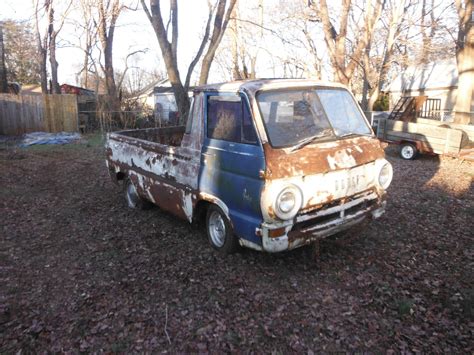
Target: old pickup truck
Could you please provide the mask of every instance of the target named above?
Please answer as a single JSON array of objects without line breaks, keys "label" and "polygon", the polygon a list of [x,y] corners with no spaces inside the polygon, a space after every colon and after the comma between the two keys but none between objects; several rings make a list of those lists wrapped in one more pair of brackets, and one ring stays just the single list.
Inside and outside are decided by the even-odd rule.
[{"label": "old pickup truck", "polygon": [[278,252],[306,245],[354,226],[365,220],[381,216],[385,208],[385,191],[390,184],[393,173],[391,164],[384,158],[384,152],[351,93],[342,85],[318,81],[286,79],[262,79],[196,87],[186,126],[121,131],[108,134],[106,145],[106,161],[112,180],[117,183],[123,181],[126,199],[130,207],[145,207],[151,203],[189,222],[204,220],[210,245],[223,253],[234,252],[239,245],[268,252]]}]

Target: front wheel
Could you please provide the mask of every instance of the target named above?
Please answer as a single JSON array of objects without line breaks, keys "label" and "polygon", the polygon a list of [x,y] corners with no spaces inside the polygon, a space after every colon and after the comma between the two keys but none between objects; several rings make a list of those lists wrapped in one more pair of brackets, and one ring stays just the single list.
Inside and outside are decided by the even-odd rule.
[{"label": "front wheel", "polygon": [[144,210],[146,209],[150,209],[153,205],[152,203],[144,199],[139,195],[135,186],[129,177],[125,180],[124,189],[125,196],[127,203],[128,207],[136,209],[140,209]]},{"label": "front wheel", "polygon": [[418,152],[416,146],[410,143],[403,143],[400,147],[400,155],[402,159],[409,160],[413,160],[416,156]]},{"label": "front wheel", "polygon": [[230,254],[236,252],[239,245],[237,237],[233,233],[230,223],[225,215],[219,207],[214,205],[210,205],[207,211],[206,220],[206,231],[210,243],[213,248],[225,254]]}]

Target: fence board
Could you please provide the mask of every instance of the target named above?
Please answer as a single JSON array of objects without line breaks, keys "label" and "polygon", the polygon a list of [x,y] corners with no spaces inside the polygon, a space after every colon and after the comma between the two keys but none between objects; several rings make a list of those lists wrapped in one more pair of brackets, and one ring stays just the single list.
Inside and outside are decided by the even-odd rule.
[{"label": "fence board", "polygon": [[19,135],[24,133],[36,131],[59,132],[63,131],[72,132],[78,131],[78,116],[77,99],[75,95],[24,95],[0,94],[0,134],[7,135]]}]

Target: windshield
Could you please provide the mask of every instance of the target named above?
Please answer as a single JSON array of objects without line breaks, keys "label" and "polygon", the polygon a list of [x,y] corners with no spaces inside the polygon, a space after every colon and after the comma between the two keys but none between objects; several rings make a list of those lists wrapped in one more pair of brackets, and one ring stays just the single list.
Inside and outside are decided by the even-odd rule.
[{"label": "windshield", "polygon": [[302,89],[283,91],[269,91],[258,93],[257,99],[271,145],[275,147],[286,147],[305,144],[330,138],[340,137],[352,134],[369,135],[371,131],[350,93],[345,89]]}]

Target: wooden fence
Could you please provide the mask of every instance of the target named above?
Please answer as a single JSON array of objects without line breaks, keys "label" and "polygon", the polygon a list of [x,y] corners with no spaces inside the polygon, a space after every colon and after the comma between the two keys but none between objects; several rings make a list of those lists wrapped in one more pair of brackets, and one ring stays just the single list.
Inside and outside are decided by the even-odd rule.
[{"label": "wooden fence", "polygon": [[19,135],[25,133],[37,131],[56,132],[66,131],[67,132],[74,132],[78,131],[78,116],[77,99],[75,95],[26,95],[0,94],[0,134],[5,135]]}]

